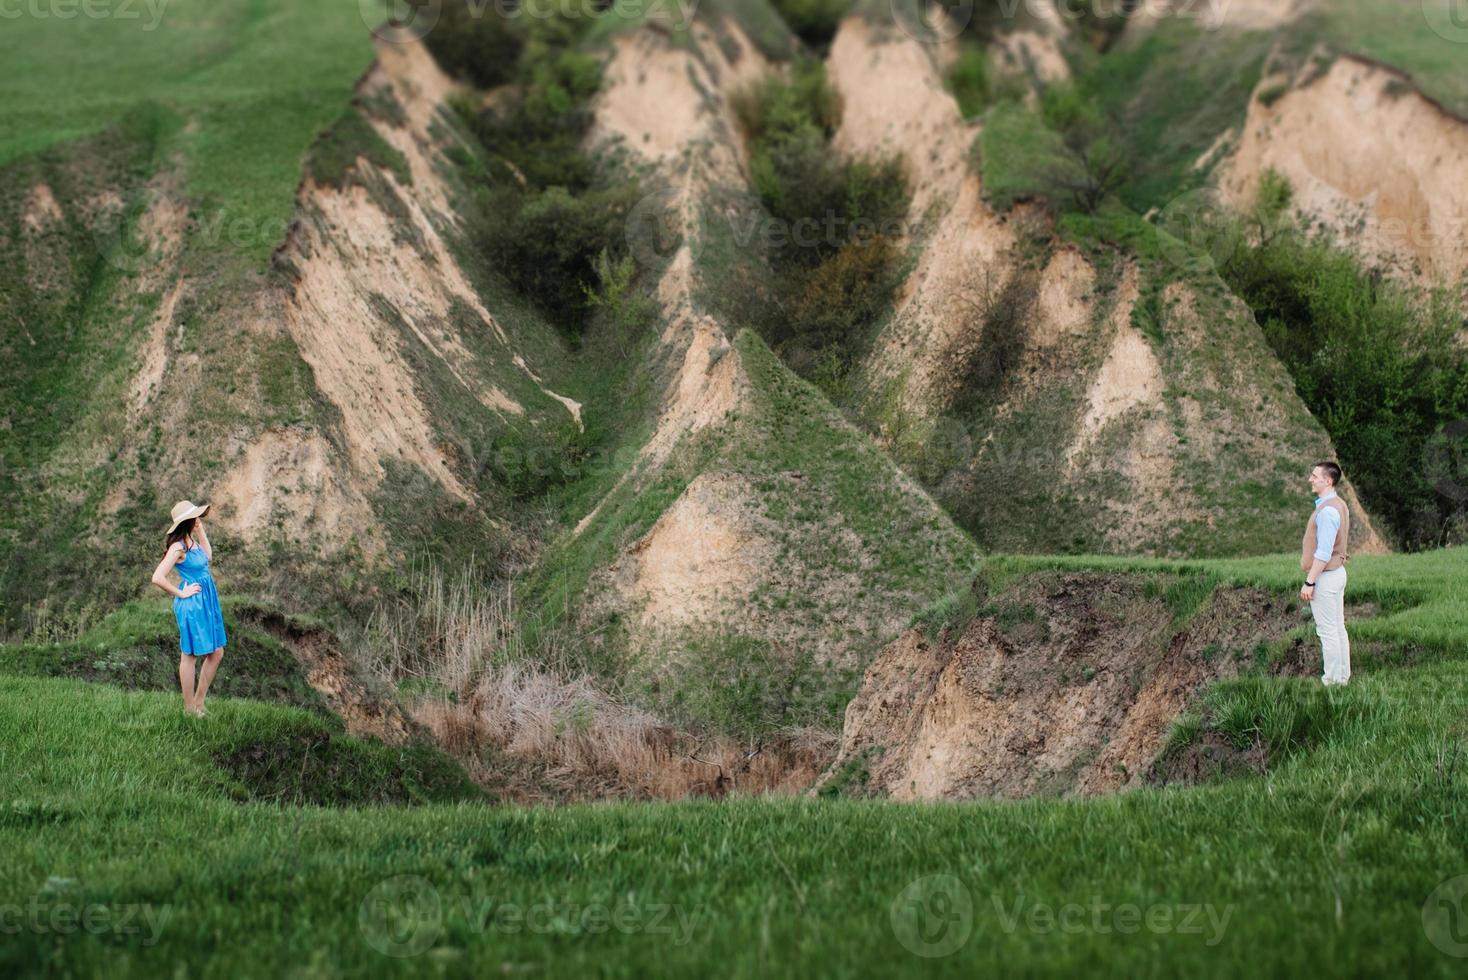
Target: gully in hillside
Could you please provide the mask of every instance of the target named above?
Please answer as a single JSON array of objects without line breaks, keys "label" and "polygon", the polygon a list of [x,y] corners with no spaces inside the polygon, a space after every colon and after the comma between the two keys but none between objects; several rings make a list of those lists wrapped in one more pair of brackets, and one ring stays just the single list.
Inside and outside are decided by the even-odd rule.
[{"label": "gully in hillside", "polygon": [[1344,623],[1344,593],[1347,582],[1346,561],[1350,518],[1348,509],[1335,490],[1343,472],[1335,462],[1321,462],[1312,469],[1309,479],[1312,490],[1317,494],[1314,511],[1308,520],[1303,541],[1300,567],[1306,578],[1299,595],[1311,605],[1312,615],[1321,643],[1324,666],[1322,681],[1327,686],[1346,685],[1350,677],[1349,640]]},{"label": "gully in hillside", "polygon": [[[200,718],[205,714],[204,700],[224,652],[226,637],[218,593],[209,569],[213,553],[202,521],[210,505],[195,506],[189,501],[179,501],[171,511],[172,524],[166,535],[166,553],[152,575],[152,583],[175,597],[173,606],[180,633],[179,677],[186,711]],[[170,569],[178,571],[180,583],[178,588],[168,581]],[[196,689],[194,663],[196,658],[203,658]]]}]

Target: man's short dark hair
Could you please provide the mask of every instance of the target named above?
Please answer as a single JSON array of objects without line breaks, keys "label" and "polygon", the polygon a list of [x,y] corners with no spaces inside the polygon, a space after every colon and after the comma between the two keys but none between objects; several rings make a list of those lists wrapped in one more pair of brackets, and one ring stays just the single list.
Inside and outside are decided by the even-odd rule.
[{"label": "man's short dark hair", "polygon": [[1316,467],[1322,470],[1325,475],[1330,479],[1333,486],[1338,485],[1342,476],[1342,471],[1339,465],[1333,461],[1324,461],[1316,464]]}]

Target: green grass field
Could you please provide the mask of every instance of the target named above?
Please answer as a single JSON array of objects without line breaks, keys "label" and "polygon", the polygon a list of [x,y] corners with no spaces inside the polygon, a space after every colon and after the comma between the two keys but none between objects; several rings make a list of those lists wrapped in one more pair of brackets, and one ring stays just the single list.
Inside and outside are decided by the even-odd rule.
[{"label": "green grass field", "polygon": [[[1259,674],[1216,685],[1172,741],[1213,736],[1269,748],[1268,772],[1202,786],[1149,788],[1103,798],[921,804],[788,797],[523,808],[489,799],[451,758],[421,740],[398,748],[347,736],[286,646],[244,619],[246,596],[227,605],[231,642],[206,719],[185,717],[171,676],[176,660],[167,601],[154,596],[116,608],[79,634],[0,647],[0,976],[272,977],[443,975],[838,977],[945,975],[1462,976],[1468,951],[1468,551],[1355,558],[1350,565],[1355,677],[1348,689]],[[21,17],[0,22],[0,170],[15,173],[96,138],[98,159],[136,167],[131,191],[178,160],[199,235],[238,219],[249,233],[189,241],[192,262],[250,277],[266,262],[305,168],[339,169],[343,155],[307,157],[318,132],[342,116],[372,48],[356,4],[316,0],[169,1],[158,18],[140,1],[137,18]],[[1180,576],[1179,606],[1203,600],[1219,582],[1294,592],[1300,579],[1292,556],[1182,562],[1087,556],[995,556],[980,561],[967,536],[929,524],[896,485],[896,472],[748,332],[735,340],[756,388],[751,417],[690,447],[770,489],[762,499],[791,530],[778,559],[789,564],[830,547],[835,514],[881,557],[883,595],[955,594],[915,617],[933,624],[961,608],[971,564],[994,582],[1050,567]],[[1240,119],[1267,48],[1257,36],[1219,42],[1197,63],[1197,31],[1169,27],[1101,78],[1135,94],[1149,168],[1133,204],[1150,207],[1190,185],[1187,167],[1223,123]],[[81,371],[60,356],[101,340],[114,319],[95,284],[77,302],[79,334],[53,336],[7,390],[37,417],[3,413],[8,470],[42,487],[53,442],[115,364]],[[1421,31],[1416,4],[1333,2],[1323,20],[1339,45],[1400,63],[1448,106],[1468,105],[1459,46]],[[649,527],[708,459],[697,457],[613,495],[577,547],[552,548],[528,597],[543,607],[580,590],[627,536]],[[651,396],[544,342],[544,357],[578,382],[609,446],[640,445],[654,411]],[[581,517],[632,464],[628,459],[550,499],[560,518]],[[991,116],[992,133],[1015,137],[997,163],[1022,177],[1030,121],[1011,106]],[[719,0],[749,19],[767,52],[789,46],[783,28],[754,0]],[[48,596],[78,594],[97,563],[76,561],[77,582],[37,573],[9,578]],[[516,339],[534,344],[537,312],[491,295]],[[125,122],[150,134],[145,150],[106,154],[109,127]],[[804,472],[828,494],[813,508],[775,483],[788,471]],[[38,510],[0,525],[45,527],[61,543],[84,534]],[[840,610],[810,609],[806,619],[837,629]],[[802,598],[794,589],[758,598],[781,609]],[[156,501],[144,500],[117,519],[142,521]],[[423,537],[460,529],[430,517]],[[85,251],[101,285],[117,277]],[[405,510],[423,492],[404,482]],[[94,508],[102,483],[79,494]]]},{"label": "green grass field", "polygon": [[19,16],[5,19],[0,45],[0,168],[44,149],[96,133],[145,108],[159,110],[176,123],[170,143],[160,151],[160,161],[180,156],[190,193],[211,216],[224,216],[226,230],[209,244],[260,265],[269,255],[289,219],[307,150],[317,134],[340,114],[358,77],[372,61],[371,38],[355,3],[320,3],[309,0],[262,0],[225,4],[194,0],[125,4],[119,0],[90,5],[116,16]]},{"label": "green grass field", "polygon": [[[1286,755],[1267,775],[1198,788],[1148,789],[1102,799],[917,805],[787,799],[526,809],[475,802],[433,758],[356,742],[300,710],[221,697],[203,721],[184,718],[175,696],[62,679],[0,676],[0,969],[16,975],[230,975],[453,974],[832,976],[1104,973],[1118,975],[1461,975],[1449,910],[1468,884],[1468,664],[1464,657],[1468,557],[1449,552],[1353,560],[1351,598],[1379,603],[1380,615],[1352,627],[1358,644],[1402,651],[1412,666],[1362,655],[1351,687],[1325,694],[1312,678],[1264,680],[1262,702],[1326,696],[1334,723],[1307,749]],[[1000,573],[1049,566],[1189,572],[1288,589],[1296,579],[1289,557],[1183,564],[1117,559],[991,558]],[[329,759],[271,747],[319,743],[327,734]],[[276,766],[240,772],[243,747]],[[326,774],[340,790],[327,800],[310,790]],[[378,799],[446,801],[407,806],[356,805]]]}]

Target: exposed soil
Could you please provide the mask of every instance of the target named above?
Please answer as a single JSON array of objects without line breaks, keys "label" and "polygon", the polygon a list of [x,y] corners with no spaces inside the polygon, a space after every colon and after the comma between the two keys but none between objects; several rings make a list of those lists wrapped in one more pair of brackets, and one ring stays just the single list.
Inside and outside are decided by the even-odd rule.
[{"label": "exposed soil", "polygon": [[[1041,794],[1096,794],[1142,785],[1162,745],[1168,727],[1212,680],[1236,675],[1257,663],[1259,645],[1277,642],[1301,621],[1284,597],[1252,589],[1220,588],[1181,629],[1165,597],[1168,581],[1149,583],[1147,576],[1073,572],[1027,575],[986,605],[980,615],[955,635],[949,630],[936,637],[914,628],[889,646],[869,668],[857,697],[848,706],[840,751],[824,781],[864,766],[866,793],[903,799],[1010,798]],[[1303,656],[1275,667],[1278,671],[1304,673],[1311,669]]]},{"label": "exposed soil", "polygon": [[264,431],[242,451],[242,458],[215,487],[211,501],[222,522],[246,539],[260,537],[273,528],[287,527],[332,541],[353,539],[369,557],[380,553],[383,546],[371,510],[360,497],[348,491],[333,464],[333,449],[318,432],[295,428],[277,428]]},{"label": "exposed soil", "polygon": [[758,532],[751,516],[758,502],[746,481],[733,474],[701,473],[612,571],[624,582],[625,600],[637,613],[644,629],[669,629],[713,623],[747,605],[749,594],[769,571],[774,549]]},{"label": "exposed soil", "polygon": [[[663,188],[653,203],[663,212],[659,217],[684,239],[658,282],[657,295],[666,325],[660,335],[658,358],[671,366],[658,421],[634,465],[611,492],[629,480],[647,480],[688,436],[725,420],[746,398],[751,387],[744,366],[723,325],[695,307],[697,211],[711,188],[744,182],[742,151],[729,98],[767,70],[765,61],[737,26],[729,21],[716,39],[707,26],[695,27],[694,47],[674,46],[655,31],[639,31],[617,38],[597,103],[592,142],[600,147],[630,152],[655,171],[645,185]],[[692,488],[643,542],[624,552],[606,578],[613,590],[603,600],[640,607],[638,631],[657,634],[708,615],[719,594],[745,595],[753,584],[755,567],[748,557],[762,552],[732,499],[714,489],[718,481],[710,477]],[[598,504],[574,528],[579,535],[602,514]]]},{"label": "exposed soil", "polygon": [[1464,236],[1468,194],[1462,178],[1462,162],[1468,158],[1468,126],[1417,92],[1398,71],[1345,55],[1318,77],[1303,75],[1271,105],[1254,98],[1238,147],[1219,172],[1219,187],[1226,201],[1241,208],[1252,204],[1263,172],[1272,167],[1289,179],[1294,191],[1294,206],[1301,215],[1325,227],[1369,261],[1381,264],[1405,276],[1436,283],[1457,283],[1468,270],[1468,237]]},{"label": "exposed soil", "polygon": [[64,220],[64,214],[49,185],[39,182],[32,188],[23,205],[22,222],[26,229],[33,234],[42,233]]},{"label": "exposed soil", "polygon": [[498,797],[525,803],[580,801],[602,799],[654,799],[721,798],[728,795],[796,794],[808,788],[831,758],[834,741],[825,733],[795,730],[774,734],[754,743],[740,743],[730,738],[701,736],[672,726],[643,710],[610,697],[584,679],[566,680],[529,668],[510,666],[492,669],[455,701],[424,700],[413,707],[414,717],[431,731],[439,744],[463,761],[474,781]]},{"label": "exposed soil", "polygon": [[842,100],[842,120],[832,146],[838,152],[855,157],[900,155],[913,193],[908,219],[910,229],[925,228],[925,248],[901,291],[890,325],[878,339],[868,370],[875,388],[902,378],[904,408],[914,416],[927,417],[940,410],[962,372],[955,351],[971,350],[976,342],[975,293],[1002,290],[1013,270],[1000,259],[1014,244],[1013,232],[983,201],[980,179],[968,165],[968,153],[978,129],[965,123],[930,51],[918,42],[880,31],[861,16],[843,20],[827,61],[828,78]]},{"label": "exposed soil", "polygon": [[142,354],[142,366],[133,381],[132,394],[133,409],[140,413],[156,393],[163,380],[169,353],[168,336],[173,324],[174,314],[185,287],[185,279],[180,277],[164,296],[150,328]]},{"label": "exposed soil", "polygon": [[1150,29],[1166,17],[1185,17],[1206,31],[1224,28],[1240,31],[1266,31],[1276,29],[1291,22],[1316,5],[1317,0],[1174,0],[1171,4],[1160,2],[1140,3],[1129,18],[1127,28],[1129,35]]},{"label": "exposed soil", "polygon": [[421,731],[395,702],[372,694],[362,682],[354,677],[333,635],[327,630],[303,625],[276,612],[254,608],[240,610],[239,615],[271,635],[292,652],[306,673],[307,681],[343,720],[349,734],[375,738],[387,744],[404,744]]}]

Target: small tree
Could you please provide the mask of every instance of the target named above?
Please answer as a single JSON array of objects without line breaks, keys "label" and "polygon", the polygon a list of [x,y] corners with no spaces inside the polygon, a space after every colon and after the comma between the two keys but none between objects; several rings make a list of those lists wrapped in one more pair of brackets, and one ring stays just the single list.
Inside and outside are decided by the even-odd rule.
[{"label": "small tree", "polygon": [[1105,115],[1093,100],[1082,93],[1073,83],[1052,85],[1042,94],[1041,109],[1043,120],[1060,138],[1058,157],[1042,170],[1041,178],[1053,199],[1067,198],[1075,208],[1093,215],[1105,200],[1125,183],[1128,173],[1128,159],[1120,143],[1109,134],[1117,125]]}]

